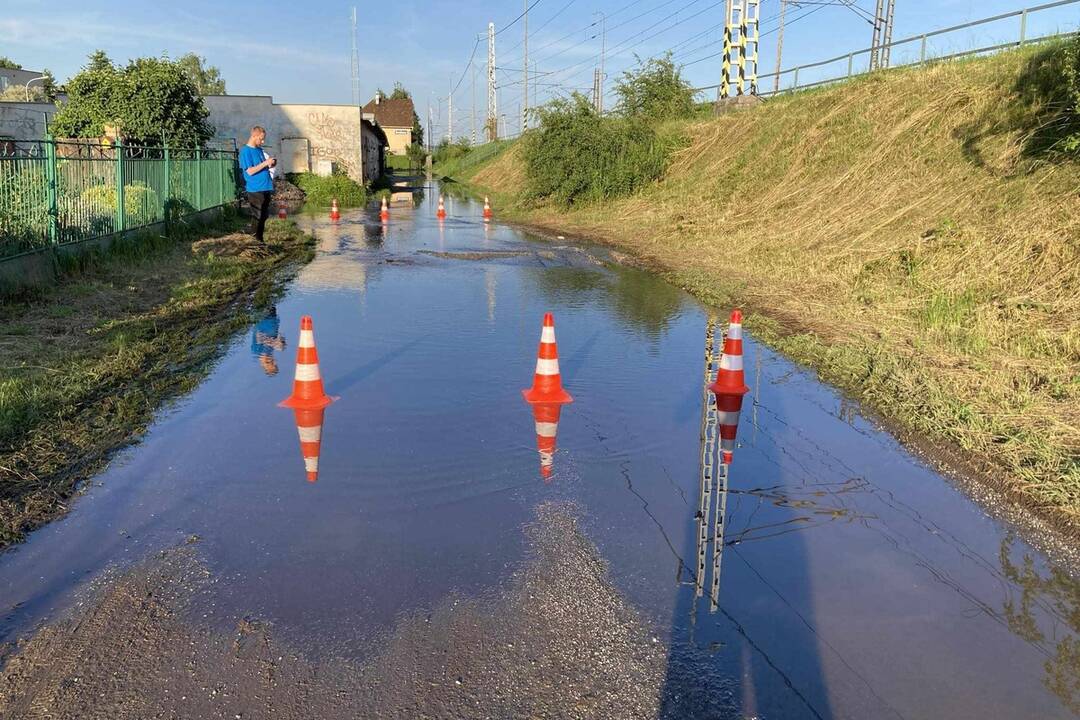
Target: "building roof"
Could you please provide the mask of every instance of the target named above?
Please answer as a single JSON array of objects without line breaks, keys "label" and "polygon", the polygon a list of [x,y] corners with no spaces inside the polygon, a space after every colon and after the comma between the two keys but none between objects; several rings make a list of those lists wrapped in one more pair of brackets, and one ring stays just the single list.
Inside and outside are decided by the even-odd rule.
[{"label": "building roof", "polygon": [[414,106],[411,99],[393,99],[383,98],[377,104],[374,99],[363,107],[363,112],[373,114],[378,124],[385,128],[402,127],[412,127],[414,115]]}]

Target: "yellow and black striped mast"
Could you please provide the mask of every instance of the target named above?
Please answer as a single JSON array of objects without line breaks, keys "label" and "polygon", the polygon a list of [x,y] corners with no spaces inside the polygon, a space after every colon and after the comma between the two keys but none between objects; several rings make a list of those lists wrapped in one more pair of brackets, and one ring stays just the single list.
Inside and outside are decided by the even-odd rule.
[{"label": "yellow and black striped mast", "polygon": [[[736,95],[751,94],[757,94],[758,77],[760,0],[727,0],[722,75],[719,96],[722,99],[732,96],[733,87]],[[733,81],[732,68],[737,68],[737,81]]]}]

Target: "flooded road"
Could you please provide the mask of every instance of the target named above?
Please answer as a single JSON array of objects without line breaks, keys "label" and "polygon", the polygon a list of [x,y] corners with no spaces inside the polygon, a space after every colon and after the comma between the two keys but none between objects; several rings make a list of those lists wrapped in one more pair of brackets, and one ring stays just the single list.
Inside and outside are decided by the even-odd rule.
[{"label": "flooded road", "polygon": [[[215,582],[200,594],[194,615],[225,632],[245,617],[272,623],[277,640],[312,660],[341,657],[363,665],[405,629],[446,639],[452,656],[499,644],[498,627],[529,635],[550,611],[552,626],[588,617],[599,631],[613,625],[587,614],[602,605],[623,623],[625,607],[642,629],[618,636],[653,684],[651,716],[681,718],[1060,718],[1080,710],[1080,583],[871,423],[843,396],[747,337],[748,395],[730,479],[716,606],[696,592],[704,347],[709,312],[687,295],[643,272],[604,263],[602,252],[546,241],[480,217],[481,205],[452,199],[440,224],[431,190],[415,199],[395,197],[388,225],[380,225],[377,209],[346,211],[338,224],[320,216],[298,216],[319,239],[319,254],[249,333],[235,341],[206,382],[161,415],[142,443],[122,453],[67,515],[0,557],[0,641],[11,642],[84,601],[86,588],[111,566],[123,567],[190,540]],[[294,413],[276,406],[291,392],[300,316],[312,315],[324,384],[338,400],[323,413],[316,471],[311,471],[312,447],[301,449]],[[561,408],[554,455],[539,452],[534,415],[520,393],[532,381],[541,317],[555,313],[563,382],[576,401]],[[536,550],[528,528],[551,502],[569,509],[582,535],[541,530],[540,555],[574,559],[565,572],[609,573],[616,600],[597,590],[561,610],[542,598],[569,575],[516,574]],[[483,600],[495,626],[464,635],[437,630],[446,608]],[[538,717],[590,716],[571,705],[529,712]],[[541,648],[505,662],[543,665]],[[454,673],[454,685],[470,684],[468,663]],[[523,592],[495,597],[518,580]],[[566,581],[570,593],[588,581]]]}]

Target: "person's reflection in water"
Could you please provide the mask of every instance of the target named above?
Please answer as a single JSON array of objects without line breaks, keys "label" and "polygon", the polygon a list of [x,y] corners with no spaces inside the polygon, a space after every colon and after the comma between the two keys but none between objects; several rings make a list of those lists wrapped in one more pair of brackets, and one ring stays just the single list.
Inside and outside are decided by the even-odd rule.
[{"label": "person's reflection in water", "polygon": [[279,372],[274,354],[275,350],[280,351],[284,350],[286,342],[284,337],[280,333],[280,322],[276,312],[276,307],[271,307],[267,313],[253,328],[252,343],[252,352],[267,375],[272,377]]}]

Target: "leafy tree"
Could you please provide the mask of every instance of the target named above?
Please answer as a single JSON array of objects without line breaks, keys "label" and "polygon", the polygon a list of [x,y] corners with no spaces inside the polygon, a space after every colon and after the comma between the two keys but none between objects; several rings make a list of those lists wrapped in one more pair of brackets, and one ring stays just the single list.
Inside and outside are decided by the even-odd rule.
[{"label": "leafy tree", "polygon": [[14,62],[5,56],[0,56],[0,69],[11,69],[18,70],[22,69],[22,65]]},{"label": "leafy tree", "polygon": [[660,176],[666,167],[668,157],[676,141],[659,137],[651,124],[633,118],[605,117],[598,114],[591,100],[580,93],[575,93],[569,98],[559,98],[536,110],[541,127],[525,134],[521,140],[526,173],[526,194],[532,201],[552,201],[564,205],[600,200],[627,194]]},{"label": "leafy tree", "polygon": [[681,75],[681,69],[673,62],[671,51],[658,58],[652,58],[644,62],[638,57],[636,69],[623,72],[623,77],[616,84],[615,91],[619,97],[618,112],[626,117],[639,117],[648,121],[658,121],[692,116],[695,110],[692,87]]},{"label": "leafy tree", "polygon": [[149,145],[159,145],[163,139],[173,147],[192,147],[201,145],[212,137],[213,129],[206,121],[209,113],[194,83],[180,64],[167,59],[143,58],[130,61],[126,67],[117,67],[100,51],[91,55],[88,65],[67,83],[68,100],[57,113],[53,122],[53,132],[59,136],[76,137],[101,137],[106,125],[117,126],[126,142]]},{"label": "leafy tree", "polygon": [[206,65],[206,59],[193,53],[187,53],[176,61],[189,77],[201,95],[226,95],[226,81],[221,77],[220,70],[216,66]]},{"label": "leafy tree", "polygon": [[404,99],[412,99],[411,93],[407,90],[404,87],[400,82],[395,82],[394,88],[393,92],[389,95],[389,99],[395,100]]}]

